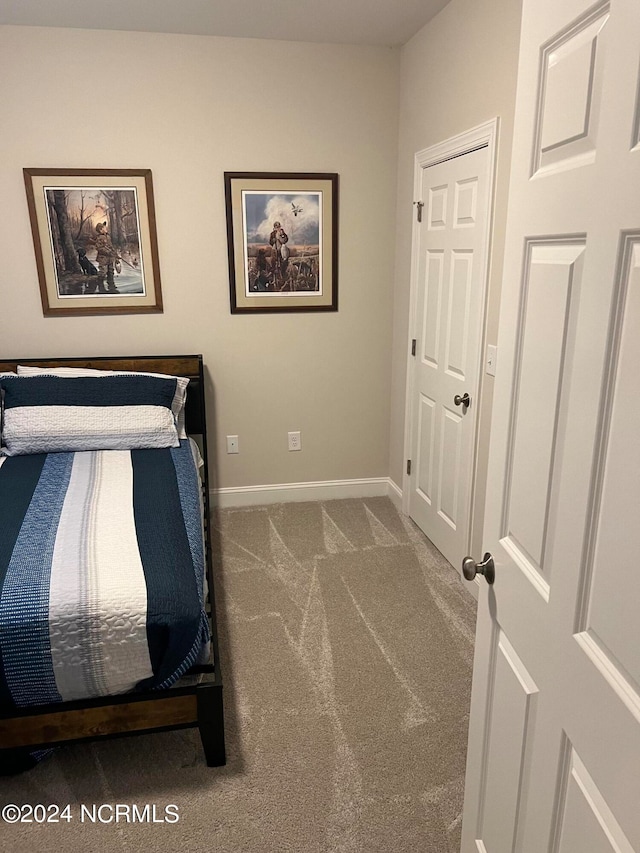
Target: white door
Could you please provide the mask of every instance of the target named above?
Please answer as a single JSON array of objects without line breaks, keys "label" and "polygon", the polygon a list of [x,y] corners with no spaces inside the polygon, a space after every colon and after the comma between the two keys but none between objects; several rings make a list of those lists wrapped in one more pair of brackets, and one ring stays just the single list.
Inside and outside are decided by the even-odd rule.
[{"label": "white door", "polygon": [[410,516],[451,563],[458,566],[469,547],[471,506],[479,393],[482,335],[485,299],[487,224],[489,216],[489,150],[486,145],[480,149],[422,169],[422,221],[414,236],[416,302],[414,332],[416,341],[411,396],[411,473],[408,480]]},{"label": "white door", "polygon": [[495,585],[481,583],[462,843],[463,853],[636,853],[640,850],[640,569],[637,542],[640,523],[640,4],[637,0],[524,0],[515,130],[485,524],[484,546],[495,558]]}]

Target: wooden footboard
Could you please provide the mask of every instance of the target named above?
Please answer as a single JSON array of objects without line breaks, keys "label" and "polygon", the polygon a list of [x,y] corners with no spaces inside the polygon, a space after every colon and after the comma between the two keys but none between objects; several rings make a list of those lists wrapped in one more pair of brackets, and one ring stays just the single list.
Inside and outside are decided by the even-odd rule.
[{"label": "wooden footboard", "polygon": [[160,727],[197,725],[197,702],[195,696],[178,696],[103,706],[72,711],[67,710],[42,713],[0,721],[0,747],[32,747],[130,732],[150,731]]},{"label": "wooden footboard", "polygon": [[81,702],[70,702],[25,708],[15,712],[15,716],[0,718],[0,765],[2,761],[2,750],[24,748],[31,750],[70,743],[193,727],[199,727],[208,766],[219,766],[225,763],[224,725],[222,711],[222,685],[214,682],[183,689],[177,688],[155,693],[131,694]]}]

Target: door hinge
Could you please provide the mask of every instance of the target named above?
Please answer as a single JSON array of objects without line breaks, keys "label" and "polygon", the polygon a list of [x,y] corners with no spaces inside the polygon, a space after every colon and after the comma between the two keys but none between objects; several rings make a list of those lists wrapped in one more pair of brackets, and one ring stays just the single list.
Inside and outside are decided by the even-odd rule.
[{"label": "door hinge", "polygon": [[419,202],[414,202],[417,208],[417,220],[419,223],[422,222],[422,210],[425,204],[421,201],[417,201]]},{"label": "door hinge", "polygon": [[411,355],[414,356],[416,355],[416,346],[417,342],[416,339],[412,339],[411,351]]},{"label": "door hinge", "polygon": [[412,465],[411,460],[407,460],[407,466],[406,471],[407,469],[407,475],[411,475],[411,469]]}]

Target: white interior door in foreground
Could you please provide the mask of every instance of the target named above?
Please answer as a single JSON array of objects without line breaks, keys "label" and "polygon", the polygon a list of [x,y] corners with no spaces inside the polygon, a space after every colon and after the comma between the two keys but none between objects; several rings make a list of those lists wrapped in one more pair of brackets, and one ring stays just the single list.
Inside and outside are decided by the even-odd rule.
[{"label": "white interior door in foreground", "polygon": [[417,257],[415,333],[416,348],[411,395],[411,476],[409,480],[409,514],[451,563],[459,566],[469,546],[471,505],[478,403],[478,396],[486,269],[486,253],[489,194],[489,150],[486,146],[423,169],[421,195],[423,202],[422,221],[413,242]]},{"label": "white interior door in foreground", "polygon": [[462,844],[463,853],[627,853],[640,852],[640,587],[637,540],[640,517],[640,9],[639,0],[524,0],[515,131],[499,341],[500,358],[493,417],[484,542],[495,563],[495,585],[481,583]]}]

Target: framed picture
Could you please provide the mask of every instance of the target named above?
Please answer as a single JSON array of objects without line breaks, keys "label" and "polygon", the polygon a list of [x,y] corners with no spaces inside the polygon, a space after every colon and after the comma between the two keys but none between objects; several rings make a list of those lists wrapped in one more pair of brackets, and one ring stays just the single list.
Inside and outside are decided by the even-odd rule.
[{"label": "framed picture", "polygon": [[230,281],[231,313],[337,311],[338,231],[338,175],[334,173],[253,173],[225,172],[225,189]]},{"label": "framed picture", "polygon": [[162,303],[151,170],[47,169],[23,169],[44,315],[49,316],[91,315],[125,313],[162,312]]}]

